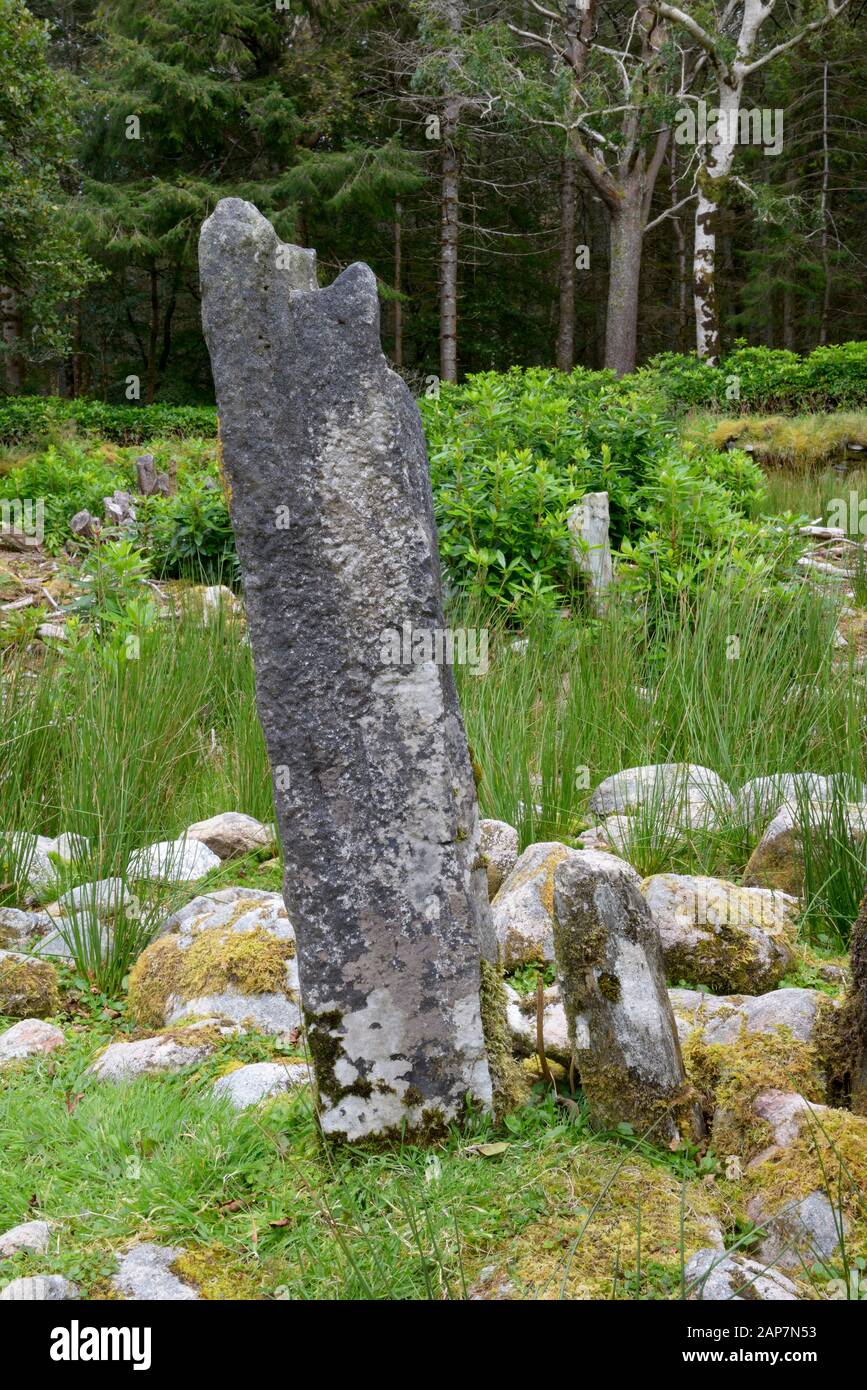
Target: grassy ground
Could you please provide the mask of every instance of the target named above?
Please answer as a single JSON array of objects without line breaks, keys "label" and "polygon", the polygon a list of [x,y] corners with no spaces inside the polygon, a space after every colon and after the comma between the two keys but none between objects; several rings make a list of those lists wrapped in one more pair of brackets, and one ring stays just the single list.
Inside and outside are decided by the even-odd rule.
[{"label": "grassy ground", "polygon": [[[198,1069],[121,1088],[94,1084],[84,1073],[100,1046],[128,1033],[121,967],[96,979],[64,976],[65,1050],[0,1074],[0,1229],[43,1214],[58,1224],[51,1270],[71,1275],[91,1296],[106,1296],[117,1250],[136,1237],[177,1244],[191,1252],[184,1269],[209,1297],[298,1298],[494,1296],[505,1280],[516,1297],[681,1297],[684,1260],[708,1242],[708,1221],[717,1220],[728,1244],[749,1249],[753,1240],[738,1184],[727,1177],[726,1156],[707,1151],[659,1154],[633,1136],[592,1136],[578,1103],[563,1107],[537,1082],[533,1103],[500,1128],[478,1119],[431,1152],[410,1147],[362,1158],[320,1150],[309,1092],[239,1117],[210,1095],[214,1077],[239,1063],[287,1056],[261,1037],[229,1040]],[[562,618],[528,631],[526,648],[493,629],[488,676],[457,672],[470,743],[480,770],[481,813],[519,825],[522,841],[574,838],[587,824],[589,793],[602,778],[626,765],[685,759],[714,768],[734,788],[759,774],[809,769],[867,778],[867,687],[854,648],[835,645],[839,601],[809,587],[731,583],[722,567],[702,594],[669,616],[613,605],[603,621]],[[75,881],[120,872],[131,849],[178,834],[193,821],[229,808],[272,819],[270,780],[255,709],[252,664],[240,625],[224,618],[207,626],[187,611],[144,630],[137,660],[103,660],[93,648],[64,654],[19,645],[3,654],[0,826],[52,834],[67,829],[90,837],[92,850],[74,869]],[[759,830],[729,814],[714,833],[674,833],[653,811],[638,823],[629,856],[643,873],[665,868],[739,877]],[[838,950],[830,891],[805,929],[793,983],[819,985],[819,965]],[[196,887],[201,892],[231,883],[277,889],[282,868],[257,856],[221,869]],[[45,1269],[45,1259],[20,1254],[4,1268],[4,1276]],[[819,1295],[832,1270],[808,1278],[803,1292]],[[173,904],[169,894],[154,904],[145,929]],[[6,866],[7,899],[18,896]],[[65,870],[43,900],[63,889]],[[816,869],[817,894],[829,867]]]},{"label": "grassy ground", "polygon": [[720,447],[728,444],[753,445],[755,457],[769,470],[782,469],[794,472],[816,471],[841,458],[848,444],[867,446],[867,413],[838,411],[797,416],[766,416],[744,415],[729,418],[698,413],[687,420],[683,431],[686,438]]}]

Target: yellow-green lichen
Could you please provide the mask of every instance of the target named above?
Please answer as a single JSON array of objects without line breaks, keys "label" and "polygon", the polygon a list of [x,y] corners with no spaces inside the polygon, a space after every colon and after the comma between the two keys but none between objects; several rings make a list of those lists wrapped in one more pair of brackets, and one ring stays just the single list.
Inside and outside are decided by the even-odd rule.
[{"label": "yellow-green lichen", "polygon": [[141,1027],[160,1028],[165,1020],[167,1002],[170,996],[188,1000],[233,989],[247,995],[287,992],[286,965],[296,952],[292,941],[280,941],[262,927],[243,933],[226,926],[204,930],[197,935],[190,946],[184,950],[173,935],[160,938],[144,952],[130,974],[129,991],[129,1008],[134,1021]]},{"label": "yellow-green lichen", "polygon": [[16,1018],[45,1018],[57,1013],[60,1008],[60,997],[55,969],[49,962],[21,958],[16,955],[0,958],[0,1014]]}]

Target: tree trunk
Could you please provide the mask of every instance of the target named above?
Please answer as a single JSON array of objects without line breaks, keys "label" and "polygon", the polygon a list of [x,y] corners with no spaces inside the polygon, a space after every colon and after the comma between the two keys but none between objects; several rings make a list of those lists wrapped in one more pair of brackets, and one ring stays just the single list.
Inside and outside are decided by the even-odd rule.
[{"label": "tree trunk", "polygon": [[158,280],[156,265],[153,261],[149,269],[150,297],[150,308],[146,376],[146,400],[148,404],[153,403],[156,391],[157,353],[160,314],[159,309]]},{"label": "tree trunk", "polygon": [[444,382],[457,382],[457,319],[460,161],[455,142],[460,107],[458,101],[451,101],[444,108],[441,133],[443,143],[441,175],[440,297],[440,376]]},{"label": "tree trunk", "polygon": [[[676,272],[673,297],[673,306],[675,317],[675,334],[674,341],[676,350],[682,353],[686,351],[687,335],[687,284],[686,239],[683,220],[679,214],[671,217],[672,230],[675,240],[675,258]],[[677,203],[677,145],[671,142],[669,161],[671,207]]]},{"label": "tree trunk", "polygon": [[2,311],[2,333],[3,341],[7,348],[4,361],[5,381],[7,391],[11,394],[23,392],[25,369],[23,357],[10,346],[22,339],[22,317],[18,295],[10,286],[0,286],[0,311]]},{"label": "tree trunk", "polygon": [[560,259],[559,282],[559,316],[556,360],[558,369],[564,372],[570,372],[574,366],[575,344],[575,281],[577,182],[577,169],[574,160],[566,154],[561,161],[560,194]]},{"label": "tree trunk", "polygon": [[636,199],[631,188],[625,195],[620,210],[611,216],[609,243],[610,249],[606,333],[605,366],[621,376],[634,370],[636,361],[636,351],[640,277],[643,235],[643,221],[640,195]]},{"label": "tree trunk", "polygon": [[821,259],[823,271],[823,289],[819,331],[819,343],[823,345],[827,344],[829,323],[831,282],[829,253],[829,210],[830,160],[828,126],[828,88],[829,66],[826,61],[823,66],[822,148],[823,154],[821,204]]},{"label": "tree trunk", "polygon": [[393,348],[395,369],[401,370],[403,366],[403,306],[401,298],[402,290],[402,204],[398,201],[395,206],[394,235],[394,287],[396,297],[394,301],[394,343]]},{"label": "tree trunk", "polygon": [[716,140],[710,146],[704,166],[699,168],[697,176],[698,195],[696,204],[693,272],[693,285],[696,326],[696,348],[698,356],[712,365],[718,365],[721,351],[719,312],[716,278],[716,245],[719,208],[730,176],[736,144],[730,137],[736,131],[742,91],[742,81],[734,85],[720,84],[719,107],[723,120],[717,124]]}]

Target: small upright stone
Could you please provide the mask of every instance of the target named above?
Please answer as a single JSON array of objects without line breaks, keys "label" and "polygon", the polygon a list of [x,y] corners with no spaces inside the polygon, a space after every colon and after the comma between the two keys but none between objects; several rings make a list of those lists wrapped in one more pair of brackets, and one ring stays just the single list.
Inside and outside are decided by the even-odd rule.
[{"label": "small upright stone", "polygon": [[674,1018],[666,990],[662,952],[658,930],[640,890],[640,879],[633,868],[615,856],[596,851],[572,851],[558,864],[554,876],[554,932],[555,948],[574,1057],[594,1125],[611,1130],[624,1123],[658,1143],[699,1139],[704,1131],[702,1115],[687,1083]]},{"label": "small upright stone", "polygon": [[573,559],[578,569],[587,576],[591,606],[598,614],[605,611],[613,577],[613,569],[609,535],[610,519],[609,494],[605,491],[586,494],[579,505],[569,513],[568,526],[573,539]]},{"label": "small upright stone", "polygon": [[517,829],[506,822],[490,819],[484,819],[480,821],[481,834],[479,852],[479,858],[486,871],[489,898],[493,898],[516,864],[518,857],[519,838]]}]

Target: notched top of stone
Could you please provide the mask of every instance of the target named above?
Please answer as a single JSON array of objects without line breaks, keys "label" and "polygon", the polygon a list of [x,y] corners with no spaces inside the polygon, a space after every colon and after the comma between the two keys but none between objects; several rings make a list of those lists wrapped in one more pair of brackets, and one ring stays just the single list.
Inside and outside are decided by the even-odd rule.
[{"label": "notched top of stone", "polygon": [[376,276],[366,264],[357,261],[348,267],[328,286],[320,288],[317,278],[316,251],[281,242],[271,224],[252,203],[236,198],[227,198],[220,201],[209,218],[203,224],[200,236],[200,255],[203,265],[235,250],[265,254],[269,263],[287,286],[294,299],[309,296],[317,314],[324,314],[337,324],[355,325],[375,332],[378,347],[379,308]]},{"label": "notched top of stone", "polygon": [[315,291],[318,287],[315,250],[304,248],[281,242],[271,224],[252,203],[234,197],[221,200],[203,224],[200,235],[200,256],[224,253],[228,248],[267,252],[275,273],[281,274],[290,291],[296,292]]}]

